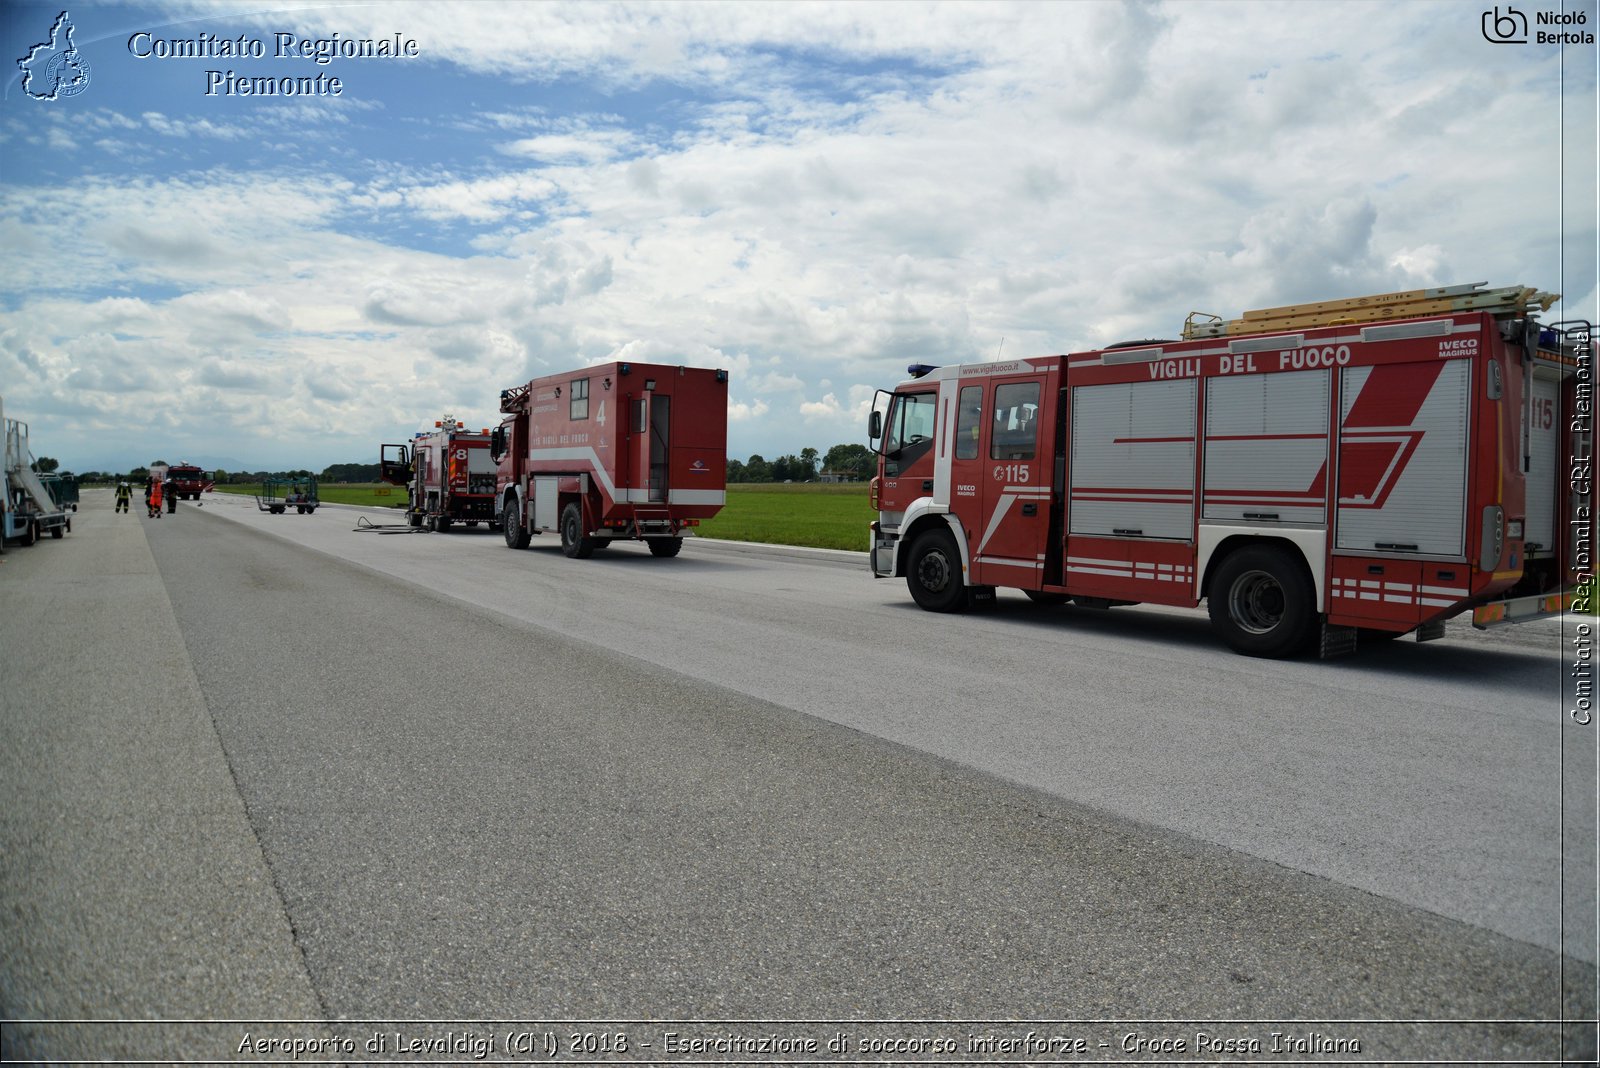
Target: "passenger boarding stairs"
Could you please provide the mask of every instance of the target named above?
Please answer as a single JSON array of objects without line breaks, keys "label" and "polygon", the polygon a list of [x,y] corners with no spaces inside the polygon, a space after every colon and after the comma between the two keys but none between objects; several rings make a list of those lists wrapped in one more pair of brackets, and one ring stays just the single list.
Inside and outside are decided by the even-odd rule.
[{"label": "passenger boarding stairs", "polygon": [[[0,402],[0,416],[4,429],[3,463],[9,527],[16,527],[20,522],[35,521],[47,529],[65,522],[65,514],[38,476],[33,466],[35,461],[30,449],[27,424],[3,416],[3,402]],[[20,533],[20,529],[7,531],[12,534]]]}]

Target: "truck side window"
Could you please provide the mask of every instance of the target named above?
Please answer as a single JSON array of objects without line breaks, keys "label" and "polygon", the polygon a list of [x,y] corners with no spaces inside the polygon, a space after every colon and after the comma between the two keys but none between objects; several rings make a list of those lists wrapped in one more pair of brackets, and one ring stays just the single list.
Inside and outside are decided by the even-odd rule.
[{"label": "truck side window", "polygon": [[982,386],[969,386],[961,389],[958,402],[959,406],[954,457],[959,460],[977,459],[979,451],[978,446],[982,413]]},{"label": "truck side window", "polygon": [[572,380],[570,387],[569,402],[570,408],[569,415],[572,420],[588,419],[588,393],[589,382],[587,378]]},{"label": "truck side window", "polygon": [[1038,382],[1002,384],[996,388],[993,432],[991,438],[991,459],[1032,460],[1036,451],[1040,386]]}]

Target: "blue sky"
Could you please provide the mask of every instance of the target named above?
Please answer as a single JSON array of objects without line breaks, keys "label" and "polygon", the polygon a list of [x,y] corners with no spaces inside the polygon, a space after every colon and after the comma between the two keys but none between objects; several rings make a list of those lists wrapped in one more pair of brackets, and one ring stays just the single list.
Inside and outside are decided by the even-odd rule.
[{"label": "blue sky", "polygon": [[[158,458],[254,469],[364,461],[447,412],[489,425],[500,390],[536,376],[617,357],[729,369],[731,455],[778,455],[864,439],[865,407],[912,362],[951,363],[1081,349],[1133,337],[1174,336],[1191,310],[1234,316],[1249,308],[1419,286],[1524,283],[1567,295],[1547,318],[1596,317],[1595,47],[1486,41],[1479,7],[1460,3],[1084,3],[1049,4],[357,4],[8,4],[0,14],[8,60],[0,133],[0,392],[9,416],[29,421],[35,450],[77,470],[124,468]],[[17,66],[65,9],[89,79],[80,92],[42,101],[24,92]],[[276,56],[276,36],[416,41],[416,57],[312,60]],[[250,77],[339,77],[340,96],[207,96],[208,69]],[[201,35],[261,42],[265,57],[139,58],[156,41],[195,42]],[[1527,6],[1527,13],[1581,10],[1593,33],[1594,4]]]}]

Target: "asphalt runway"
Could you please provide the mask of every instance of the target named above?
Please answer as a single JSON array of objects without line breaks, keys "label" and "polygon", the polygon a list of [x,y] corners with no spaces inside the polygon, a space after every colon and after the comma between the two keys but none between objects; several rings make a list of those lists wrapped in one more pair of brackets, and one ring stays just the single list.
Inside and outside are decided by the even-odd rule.
[{"label": "asphalt runway", "polygon": [[[546,547],[514,554],[489,535],[356,535],[353,512],[259,517],[245,498],[150,521],[89,511],[66,541],[10,552],[0,566],[0,634],[7,705],[3,764],[4,1016],[333,1021],[482,1020],[1089,1021],[1087,1033],[1164,1035],[1186,1020],[1318,1021],[1374,1058],[1506,1059],[1560,1055],[1560,1020],[1594,1016],[1594,967],[1579,957],[1404,896],[1405,887],[1474,869],[1491,900],[1512,901],[1499,868],[1554,859],[1559,933],[1562,797],[1524,769],[1549,770],[1547,750],[1515,751],[1553,717],[1538,695],[1561,656],[1534,643],[1461,640],[1385,649],[1361,664],[1263,664],[1230,656],[1186,613],[1037,613],[1009,603],[993,614],[946,620],[908,608],[904,592],[828,555],[696,544],[670,562],[621,546],[581,563]],[[158,1056],[215,1056],[239,1028],[111,1028],[120,1049]],[[98,1050],[107,1029],[11,1024],[6,1055]],[[1379,893],[1302,861],[1361,868],[1387,848],[1396,893]],[[1499,817],[1511,834],[1461,860],[1459,823]],[[63,686],[38,667],[44,653],[79,655],[105,669]],[[1485,776],[1480,750],[1497,746],[1509,773]],[[1566,1030],[1567,1053],[1592,1054],[1592,1034]],[[1411,804],[1374,827],[1370,815],[1399,797]],[[1261,841],[1248,850],[1216,839],[1253,829]],[[228,961],[270,962],[258,972],[216,972]],[[1397,774],[1411,777],[1375,799],[1363,791]],[[151,943],[171,966],[140,970]],[[51,609],[46,633],[18,622]],[[1272,857],[1298,840],[1302,863]]]}]

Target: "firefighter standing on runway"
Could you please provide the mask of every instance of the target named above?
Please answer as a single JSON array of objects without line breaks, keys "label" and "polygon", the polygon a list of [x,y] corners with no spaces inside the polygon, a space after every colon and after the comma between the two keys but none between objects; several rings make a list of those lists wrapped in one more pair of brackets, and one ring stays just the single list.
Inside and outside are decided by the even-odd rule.
[{"label": "firefighter standing on runway", "polygon": [[119,481],[116,491],[116,500],[115,511],[119,513],[128,513],[131,497],[131,487],[127,480]]}]

